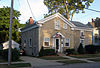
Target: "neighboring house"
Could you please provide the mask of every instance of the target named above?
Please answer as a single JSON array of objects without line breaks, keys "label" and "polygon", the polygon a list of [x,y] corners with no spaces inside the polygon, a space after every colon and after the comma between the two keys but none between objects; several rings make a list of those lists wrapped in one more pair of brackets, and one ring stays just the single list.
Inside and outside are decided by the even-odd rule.
[{"label": "neighboring house", "polygon": [[87,25],[92,28],[93,28],[93,31],[92,40],[93,38],[92,43],[95,45],[100,45],[100,24],[98,28],[98,26],[95,25],[97,25],[94,21],[94,20],[93,18],[91,23],[90,21]]},{"label": "neighboring house", "polygon": [[67,50],[65,49],[74,48],[76,51],[80,43],[84,44],[82,45],[84,46],[90,44],[92,44],[92,29],[85,25],[79,22],[74,21],[72,22],[69,21],[63,16],[59,13],[57,13],[55,14],[50,16],[38,21],[38,22],[27,26],[22,29],[22,42],[21,44],[26,52],[27,55],[32,55],[37,56],[41,48],[42,45],[45,49],[52,49],[50,48],[57,50],[59,51],[57,52],[63,52]]},{"label": "neighboring house", "polygon": [[[19,49],[19,45],[21,45],[16,42],[12,40],[12,48],[15,49],[13,48]],[[3,50],[6,49],[10,48],[9,47],[9,41],[5,42],[3,44]]]}]

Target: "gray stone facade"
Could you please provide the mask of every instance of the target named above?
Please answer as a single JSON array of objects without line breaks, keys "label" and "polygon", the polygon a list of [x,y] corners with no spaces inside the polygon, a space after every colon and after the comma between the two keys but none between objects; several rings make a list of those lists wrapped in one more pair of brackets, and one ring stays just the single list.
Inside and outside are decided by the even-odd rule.
[{"label": "gray stone facade", "polygon": [[[59,51],[57,52],[64,52],[66,49],[73,48],[77,50],[78,47],[81,42],[80,42],[81,40],[84,46],[90,44],[92,44],[92,29],[89,28],[83,24],[79,23],[79,26],[77,21],[77,24],[73,24],[75,23],[73,22],[74,23],[70,22],[60,14],[58,13],[55,14],[50,16],[39,21],[35,24],[30,25],[22,29],[22,44],[21,44],[25,50],[27,55],[32,55],[37,56],[42,46],[44,46],[45,49],[54,49]],[[56,20],[57,21],[59,21],[60,25],[57,24],[55,25]],[[55,29],[55,26],[58,26],[61,28],[59,29]],[[66,29],[64,28],[64,24],[66,24]],[[83,34],[81,37],[81,33],[83,32]],[[29,42],[31,41],[32,43]],[[31,44],[31,48],[30,46]]]}]

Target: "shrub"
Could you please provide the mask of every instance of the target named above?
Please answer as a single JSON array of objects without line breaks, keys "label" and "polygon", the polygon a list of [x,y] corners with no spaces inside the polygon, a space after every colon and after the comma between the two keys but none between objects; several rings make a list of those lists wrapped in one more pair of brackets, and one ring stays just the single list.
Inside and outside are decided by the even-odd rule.
[{"label": "shrub", "polygon": [[[19,60],[20,56],[20,54],[18,50],[16,49],[11,49],[12,52],[11,55],[12,53],[11,58],[12,61],[16,61]],[[6,50],[4,50],[3,49],[2,56],[5,60],[8,60],[8,49],[4,49]]]},{"label": "shrub", "polygon": [[74,54],[72,53],[76,50],[72,49],[66,49],[66,53],[69,55],[70,54]]},{"label": "shrub", "polygon": [[84,50],[83,46],[81,42],[80,44],[77,51],[78,51],[79,54],[84,54],[85,52],[85,48]]},{"label": "shrub", "polygon": [[54,49],[46,49],[45,48],[44,53],[45,56],[50,55],[55,55],[56,54]]},{"label": "shrub", "polygon": [[40,51],[39,54],[40,58],[42,56],[55,55],[56,54],[54,49],[45,49],[45,51],[43,46],[42,46]]},{"label": "shrub", "polygon": [[44,47],[42,45],[40,52],[39,51],[39,56],[44,56]]},{"label": "shrub", "polygon": [[85,46],[86,53],[94,54],[95,53],[100,53],[100,46],[99,45],[95,46],[97,45],[91,45],[93,44]]},{"label": "shrub", "polygon": [[96,47],[95,45],[96,53],[100,53],[100,45],[97,45]]},{"label": "shrub", "polygon": [[74,50],[76,49],[66,49],[66,50],[67,55],[74,54],[72,55],[77,55],[79,53]]},{"label": "shrub", "polygon": [[91,54],[96,53],[96,49],[94,45],[86,45],[85,48],[86,53],[87,53]]},{"label": "shrub", "polygon": [[2,56],[2,51],[4,50],[0,50],[0,56]]}]

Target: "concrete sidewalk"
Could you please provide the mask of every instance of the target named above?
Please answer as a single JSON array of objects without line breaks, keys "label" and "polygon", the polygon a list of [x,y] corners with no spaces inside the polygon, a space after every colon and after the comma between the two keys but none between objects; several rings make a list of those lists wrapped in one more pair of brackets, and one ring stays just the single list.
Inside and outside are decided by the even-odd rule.
[{"label": "concrete sidewalk", "polygon": [[54,66],[57,65],[55,66],[63,65],[63,63],[59,63],[55,61],[53,61],[45,60],[33,57],[25,56],[24,56],[20,58],[26,62],[31,63],[31,64],[33,68],[45,66]]},{"label": "concrete sidewalk", "polygon": [[84,58],[85,59],[76,58],[68,56],[63,56],[61,57],[67,58],[73,60],[79,60],[84,61],[90,63],[94,63],[94,61],[91,61]]}]

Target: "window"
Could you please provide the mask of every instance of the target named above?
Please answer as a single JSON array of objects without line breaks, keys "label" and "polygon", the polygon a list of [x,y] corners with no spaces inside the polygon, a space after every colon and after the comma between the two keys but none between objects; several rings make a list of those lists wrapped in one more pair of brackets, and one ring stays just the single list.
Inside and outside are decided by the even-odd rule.
[{"label": "window", "polygon": [[26,40],[24,40],[24,49],[26,46]]},{"label": "window", "polygon": [[84,48],[84,39],[80,39],[80,44],[81,42]]},{"label": "window", "polygon": [[80,36],[84,36],[84,31],[81,31],[80,34]]},{"label": "window", "polygon": [[32,47],[32,39],[30,37],[29,42],[29,46]]},{"label": "window", "polygon": [[50,38],[44,38],[44,46],[49,46],[50,44]]},{"label": "window", "polygon": [[60,21],[59,20],[55,22],[55,29],[59,30],[60,28]]},{"label": "window", "polygon": [[65,23],[63,23],[63,28],[66,29],[67,29],[67,24]]},{"label": "window", "polygon": [[70,40],[71,39],[67,38],[65,40],[65,46],[69,46]]}]

